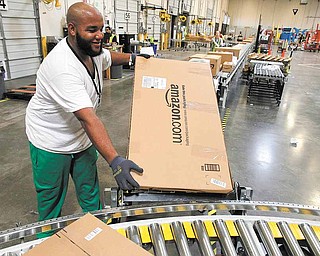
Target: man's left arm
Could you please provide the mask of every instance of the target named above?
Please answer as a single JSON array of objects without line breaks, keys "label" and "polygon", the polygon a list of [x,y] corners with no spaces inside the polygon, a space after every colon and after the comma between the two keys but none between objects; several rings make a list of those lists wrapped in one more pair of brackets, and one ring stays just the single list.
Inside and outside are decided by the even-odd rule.
[{"label": "man's left arm", "polygon": [[135,64],[136,57],[139,56],[149,59],[151,56],[147,54],[143,54],[127,53],[122,53],[118,52],[110,51],[112,63],[113,66],[122,65],[128,65],[134,66]]},{"label": "man's left arm", "polygon": [[130,61],[131,55],[131,53],[123,53],[112,51],[110,51],[112,63],[113,66],[122,65],[128,65]]}]

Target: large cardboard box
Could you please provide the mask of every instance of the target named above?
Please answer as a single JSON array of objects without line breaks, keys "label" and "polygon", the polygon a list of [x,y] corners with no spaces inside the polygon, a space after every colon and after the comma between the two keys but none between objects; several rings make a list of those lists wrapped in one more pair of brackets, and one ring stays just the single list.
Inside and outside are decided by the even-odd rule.
[{"label": "large cardboard box", "polygon": [[212,76],[216,76],[220,70],[221,62],[221,56],[217,55],[206,55],[205,59],[209,59],[210,60],[210,64],[212,75]]},{"label": "large cardboard box", "polygon": [[232,52],[234,57],[235,55],[238,59],[240,55],[241,48],[237,47],[217,47],[214,49],[218,52]]},{"label": "large cardboard box", "polygon": [[226,72],[230,73],[232,71],[233,67],[233,62],[225,62],[223,63],[222,72]]},{"label": "large cardboard box", "polygon": [[201,192],[228,193],[233,189],[230,175],[228,162],[215,91],[209,65],[201,63],[173,60],[151,58],[149,59],[137,58],[135,69],[135,74],[131,124],[128,158],[132,160],[144,168],[143,176],[132,172],[142,189]]},{"label": "large cardboard box", "polygon": [[150,256],[152,255],[127,238],[123,236],[92,215],[91,214],[87,214],[68,226],[64,228],[54,235],[44,241],[23,255],[28,256],[55,256],[59,255],[68,256],[99,256],[104,255],[121,256],[125,255],[140,256]]},{"label": "large cardboard box", "polygon": [[214,52],[210,51],[209,50],[208,55],[216,55],[221,56],[221,63],[223,64],[225,62],[232,62],[233,53],[231,52]]},{"label": "large cardboard box", "polygon": [[196,54],[189,57],[189,61],[191,59],[206,59],[210,61],[210,65],[213,78],[214,77],[217,75],[220,70],[221,60],[221,56],[217,55],[212,55],[200,54]]}]

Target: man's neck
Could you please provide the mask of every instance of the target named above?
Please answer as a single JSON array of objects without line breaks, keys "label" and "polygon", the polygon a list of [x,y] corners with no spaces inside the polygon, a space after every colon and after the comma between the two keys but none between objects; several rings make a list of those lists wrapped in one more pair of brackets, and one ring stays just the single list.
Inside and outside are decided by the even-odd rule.
[{"label": "man's neck", "polygon": [[87,61],[91,59],[90,56],[89,56],[81,51],[77,45],[77,43],[68,36],[66,40],[67,40],[69,45],[76,54],[78,57],[79,58],[85,63],[87,63]]}]

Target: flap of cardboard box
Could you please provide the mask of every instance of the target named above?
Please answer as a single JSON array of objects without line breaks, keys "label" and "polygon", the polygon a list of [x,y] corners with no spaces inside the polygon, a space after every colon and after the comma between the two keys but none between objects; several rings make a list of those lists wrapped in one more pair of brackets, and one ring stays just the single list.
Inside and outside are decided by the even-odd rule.
[{"label": "flap of cardboard box", "polygon": [[69,256],[78,256],[85,255],[96,256],[105,255],[120,256],[127,255],[130,251],[130,255],[141,256],[150,256],[151,254],[128,239],[120,234],[115,230],[108,226],[97,218],[90,214],[87,214],[74,222],[46,240],[29,251],[24,255],[31,256],[54,256],[58,255]]}]

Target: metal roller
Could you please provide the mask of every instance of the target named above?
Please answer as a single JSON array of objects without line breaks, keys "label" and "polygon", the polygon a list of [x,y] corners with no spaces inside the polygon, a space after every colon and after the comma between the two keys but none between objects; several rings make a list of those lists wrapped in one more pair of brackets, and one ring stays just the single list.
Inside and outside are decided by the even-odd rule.
[{"label": "metal roller", "polygon": [[287,245],[290,251],[292,256],[304,256],[304,254],[298,242],[295,238],[287,222],[283,221],[279,222],[278,221],[277,225],[284,238]]},{"label": "metal roller", "polygon": [[132,241],[141,247],[142,245],[141,237],[140,236],[138,227],[133,225],[134,226],[130,226],[126,229],[127,237]]},{"label": "metal roller", "polygon": [[[129,208],[107,209],[94,213],[95,216],[104,221],[110,218],[135,217],[139,217],[137,221],[133,220],[109,225],[122,234],[124,229],[127,237],[139,245],[143,244],[147,248],[153,247],[153,252],[155,256],[172,255],[171,248],[178,255],[186,256],[193,255],[211,256],[215,254],[212,244],[213,240],[222,245],[224,255],[235,255],[237,243],[233,243],[233,236],[236,242],[242,240],[242,246],[246,255],[263,255],[282,256],[274,236],[279,240],[279,245],[284,244],[288,255],[303,255],[302,251],[307,245],[311,255],[320,256],[320,247],[319,243],[320,231],[319,220],[297,219],[291,217],[292,213],[312,216],[316,218],[320,218],[320,207],[290,204],[267,202],[224,201],[212,203],[194,203],[148,206]],[[64,227],[83,215],[77,214],[47,221],[40,222],[0,232],[0,256],[17,256],[28,251],[33,247],[42,242],[38,239],[21,243],[20,238],[29,236],[36,233],[45,226],[52,229]],[[204,211],[204,209],[209,210],[232,210],[255,211],[255,215],[208,215],[185,216],[184,212]],[[287,217],[256,216],[259,211],[272,213],[277,212],[283,214],[290,213]],[[197,247],[189,246],[188,237],[197,239]],[[168,218],[162,218],[162,213],[173,213],[178,216]],[[150,213],[155,214],[160,213],[160,218],[150,219]],[[230,221],[235,222],[236,231],[233,225],[226,225]],[[301,230],[293,232],[298,223]],[[292,233],[295,237],[287,238]],[[274,223],[280,223],[278,228]],[[144,214],[147,219],[142,219]],[[299,244],[305,246],[300,248]],[[176,245],[177,249],[171,246]],[[291,252],[294,250],[299,252]]]},{"label": "metal roller", "polygon": [[318,239],[314,231],[309,224],[305,223],[301,223],[303,224],[299,224],[299,226],[310,248],[315,256],[320,256],[320,244]]},{"label": "metal roller", "polygon": [[151,238],[153,244],[154,252],[156,256],[169,256],[165,245],[165,241],[162,232],[161,227],[159,223],[152,223],[149,227]]},{"label": "metal roller", "polygon": [[179,254],[179,255],[184,256],[192,256],[192,255],[189,248],[187,238],[186,236],[181,222],[177,221],[175,223],[174,221],[171,225],[172,232],[176,243]]},{"label": "metal roller", "polygon": [[240,219],[235,221],[236,226],[247,255],[250,256],[260,256],[261,254],[261,253],[257,247],[257,245],[253,239],[246,225],[244,220],[243,220]]},{"label": "metal roller", "polygon": [[200,220],[195,220],[197,221],[193,221],[192,225],[201,251],[202,252],[202,256],[214,256],[209,237],[205,228],[202,221]]},{"label": "metal roller", "polygon": [[224,221],[220,219],[214,221],[216,231],[218,235],[219,240],[222,246],[223,253],[229,256],[237,256],[235,249],[230,236],[226,225]]},{"label": "metal roller", "polygon": [[303,224],[299,224],[299,226],[308,244],[314,255],[319,256],[320,256],[320,245],[319,240],[315,232],[311,226],[307,223],[301,223]]},{"label": "metal roller", "polygon": [[282,252],[281,254],[279,247],[278,249],[278,245],[274,239],[271,231],[269,226],[267,222],[263,220],[257,220],[259,221],[255,221],[254,226],[258,232],[267,252],[268,252],[268,255],[277,256],[282,256]]}]

